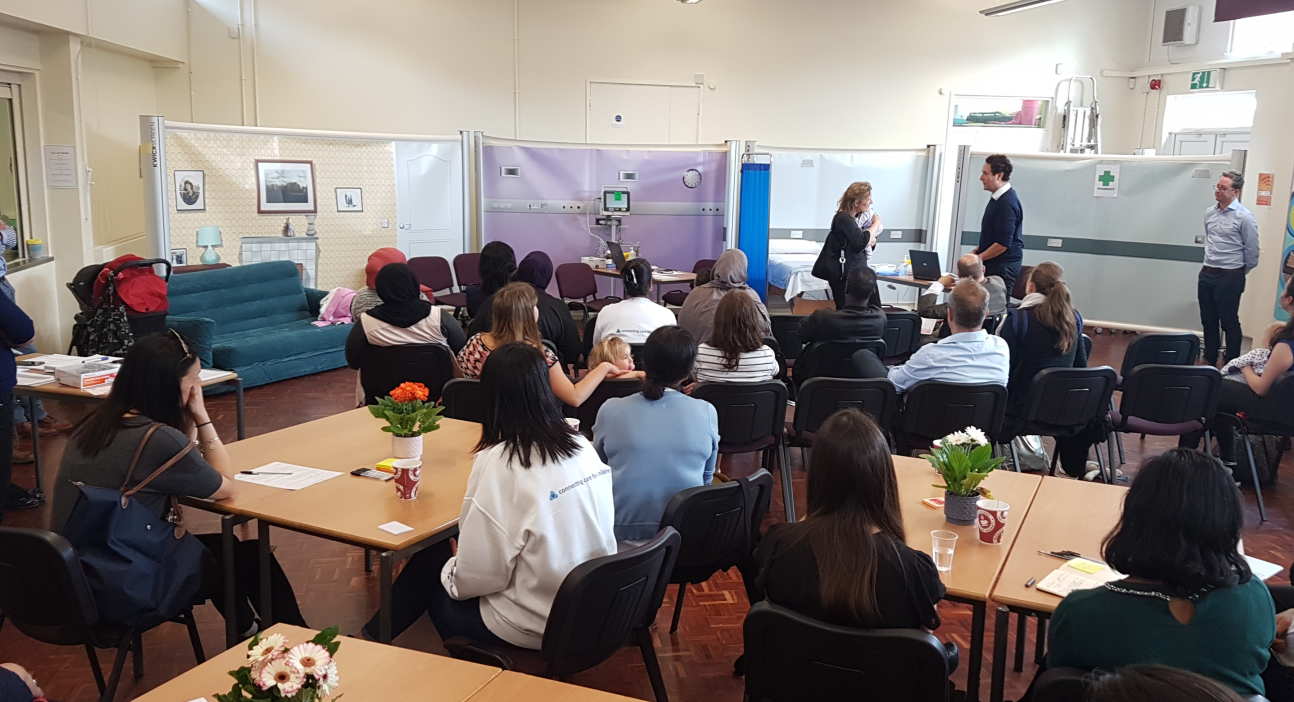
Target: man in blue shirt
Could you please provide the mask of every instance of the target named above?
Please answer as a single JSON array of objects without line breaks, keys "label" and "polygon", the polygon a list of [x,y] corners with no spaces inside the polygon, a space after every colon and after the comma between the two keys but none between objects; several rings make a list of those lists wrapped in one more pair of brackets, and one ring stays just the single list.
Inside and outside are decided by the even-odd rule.
[{"label": "man in blue shirt", "polygon": [[952,333],[937,343],[922,346],[904,364],[891,368],[888,377],[900,392],[904,392],[919,381],[928,380],[963,383],[991,383],[1007,386],[1009,367],[1009,348],[1003,338],[988,334],[982,327],[986,315],[989,293],[983,286],[971,279],[964,279],[955,286],[949,296],[947,323]]},{"label": "man in blue shirt", "polygon": [[1009,182],[1013,167],[1008,157],[1000,154],[988,156],[982,167],[980,178],[983,189],[992,194],[982,217],[979,243],[973,251],[984,263],[986,276],[1001,276],[1009,296],[1019,276],[1024,246],[1022,231],[1023,213],[1019,198]]},{"label": "man in blue shirt", "polygon": [[1257,265],[1259,253],[1258,229],[1254,215],[1239,202],[1244,180],[1240,172],[1228,171],[1221,175],[1215,187],[1216,206],[1206,209],[1204,221],[1204,262],[1198,278],[1197,293],[1204,336],[1203,362],[1217,366],[1221,337],[1219,329],[1226,334],[1225,363],[1241,354],[1242,333],[1238,311],[1247,273]]}]

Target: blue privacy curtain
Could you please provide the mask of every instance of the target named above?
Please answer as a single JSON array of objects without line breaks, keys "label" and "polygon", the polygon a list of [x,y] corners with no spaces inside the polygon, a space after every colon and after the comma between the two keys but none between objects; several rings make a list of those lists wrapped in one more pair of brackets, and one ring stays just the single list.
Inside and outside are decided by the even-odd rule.
[{"label": "blue privacy curtain", "polygon": [[769,242],[770,204],[770,164],[746,162],[741,165],[741,179],[738,248],[745,252],[749,260],[749,284],[766,303],[767,295],[767,265]]}]

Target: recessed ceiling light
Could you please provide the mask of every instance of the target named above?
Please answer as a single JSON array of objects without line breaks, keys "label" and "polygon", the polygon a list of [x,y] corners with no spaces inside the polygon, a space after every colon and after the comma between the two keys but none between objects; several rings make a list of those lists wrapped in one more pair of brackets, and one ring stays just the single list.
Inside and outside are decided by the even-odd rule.
[{"label": "recessed ceiling light", "polygon": [[1061,2],[1064,0],[1017,0],[989,8],[980,11],[981,14],[991,17],[1002,16],[1026,10],[1033,9]]}]

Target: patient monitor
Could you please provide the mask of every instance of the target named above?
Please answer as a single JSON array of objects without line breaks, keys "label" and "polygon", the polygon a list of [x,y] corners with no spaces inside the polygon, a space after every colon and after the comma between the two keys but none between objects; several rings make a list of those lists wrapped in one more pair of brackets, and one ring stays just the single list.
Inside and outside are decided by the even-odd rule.
[{"label": "patient monitor", "polygon": [[601,205],[601,215],[605,217],[615,217],[628,215],[631,213],[630,206],[630,191],[622,186],[604,186],[602,190]]}]

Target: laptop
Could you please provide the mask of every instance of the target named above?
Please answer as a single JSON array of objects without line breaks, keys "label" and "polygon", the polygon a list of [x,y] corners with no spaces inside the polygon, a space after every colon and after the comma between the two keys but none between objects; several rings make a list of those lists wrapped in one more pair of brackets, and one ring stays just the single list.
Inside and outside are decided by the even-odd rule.
[{"label": "laptop", "polygon": [[622,272],[625,268],[626,262],[626,258],[621,243],[612,241],[608,243],[611,260],[615,270]]},{"label": "laptop", "polygon": [[912,266],[912,278],[916,280],[929,281],[938,280],[942,275],[939,263],[939,258],[936,252],[920,250],[910,250],[909,254]]}]

